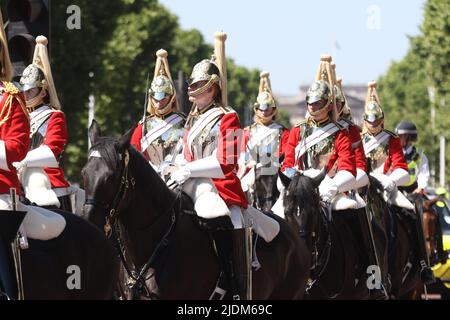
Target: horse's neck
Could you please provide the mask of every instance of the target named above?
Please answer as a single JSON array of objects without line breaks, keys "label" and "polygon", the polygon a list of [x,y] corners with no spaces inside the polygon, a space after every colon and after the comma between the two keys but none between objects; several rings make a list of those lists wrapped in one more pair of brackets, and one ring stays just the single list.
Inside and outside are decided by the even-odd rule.
[{"label": "horse's neck", "polygon": [[[131,175],[135,180],[135,185],[125,206],[119,210],[124,212],[126,216],[122,217],[121,222],[127,237],[133,257],[134,263],[139,264],[145,263],[162,239],[164,235],[170,227],[171,219],[173,211],[170,209],[175,206],[176,198],[157,175],[150,167],[141,163],[138,167],[130,160],[130,171]],[[138,162],[143,159],[137,159]]]}]

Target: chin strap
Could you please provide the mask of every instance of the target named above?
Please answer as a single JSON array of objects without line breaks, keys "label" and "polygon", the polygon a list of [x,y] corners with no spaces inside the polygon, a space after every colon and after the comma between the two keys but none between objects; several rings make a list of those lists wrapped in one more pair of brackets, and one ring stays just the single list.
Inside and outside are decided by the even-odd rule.
[{"label": "chin strap", "polygon": [[38,95],[37,95],[33,98],[29,100],[26,100],[26,104],[27,108],[30,112],[34,111],[35,108],[43,104],[43,97],[42,95],[45,89],[46,88],[42,88]]}]

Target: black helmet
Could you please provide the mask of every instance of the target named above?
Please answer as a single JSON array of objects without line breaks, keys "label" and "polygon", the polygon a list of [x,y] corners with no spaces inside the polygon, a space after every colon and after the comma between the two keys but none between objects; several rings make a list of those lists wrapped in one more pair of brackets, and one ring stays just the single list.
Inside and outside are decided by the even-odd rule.
[{"label": "black helmet", "polygon": [[412,137],[413,139],[417,139],[417,128],[415,124],[413,122],[405,120],[403,120],[396,126],[395,131],[395,133],[398,135],[408,135]]}]

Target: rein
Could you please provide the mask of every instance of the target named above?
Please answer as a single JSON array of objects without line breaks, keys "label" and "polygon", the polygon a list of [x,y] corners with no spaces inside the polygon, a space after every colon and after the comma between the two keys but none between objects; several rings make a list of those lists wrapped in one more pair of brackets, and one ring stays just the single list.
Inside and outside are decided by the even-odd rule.
[{"label": "rein", "polygon": [[[120,228],[117,222],[120,212],[119,208],[127,193],[131,189],[135,187],[136,183],[135,179],[131,175],[129,171],[130,155],[126,149],[124,159],[124,167],[120,181],[120,187],[111,205],[98,201],[94,198],[86,200],[85,204],[95,206],[99,206],[109,212],[104,228],[105,235],[108,239],[112,238],[126,272],[131,281],[127,284],[130,289],[134,291],[139,283],[140,288],[144,288],[148,297],[155,296],[146,285],[146,281],[154,277],[154,273],[146,276],[150,268],[155,262],[162,252],[169,244],[169,238],[173,231],[177,221],[178,215],[182,208],[181,189],[166,213],[160,216],[165,216],[171,211],[170,225],[162,238],[157,245],[145,264],[138,270],[129,266],[125,257],[125,249],[122,243],[121,238]],[[179,211],[174,210],[175,205],[179,199]]]}]

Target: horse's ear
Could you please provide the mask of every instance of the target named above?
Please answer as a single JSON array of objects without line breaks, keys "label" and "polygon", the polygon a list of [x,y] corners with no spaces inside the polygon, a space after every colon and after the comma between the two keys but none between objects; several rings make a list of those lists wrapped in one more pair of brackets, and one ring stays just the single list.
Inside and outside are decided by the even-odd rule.
[{"label": "horse's ear", "polygon": [[279,176],[282,183],[285,188],[289,188],[288,187],[291,181],[291,179],[287,176],[280,170],[279,171]]},{"label": "horse's ear", "polygon": [[135,130],[136,126],[135,124],[134,126],[125,133],[119,140],[119,145],[122,150],[126,150],[130,146],[131,140]]},{"label": "horse's ear", "polygon": [[319,186],[324,179],[327,173],[327,169],[325,166],[321,173],[312,179],[312,182],[315,188],[319,187]]},{"label": "horse's ear", "polygon": [[95,119],[94,119],[91,124],[89,128],[88,133],[91,144],[92,145],[94,145],[101,135],[101,131],[100,127]]}]

